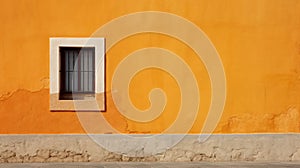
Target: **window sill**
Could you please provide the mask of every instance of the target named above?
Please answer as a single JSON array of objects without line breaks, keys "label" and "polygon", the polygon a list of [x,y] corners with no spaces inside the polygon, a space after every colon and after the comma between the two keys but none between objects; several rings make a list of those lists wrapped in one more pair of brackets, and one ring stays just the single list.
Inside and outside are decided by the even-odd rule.
[{"label": "window sill", "polygon": [[98,112],[101,111],[105,111],[105,105],[104,107],[105,101],[105,97],[104,93],[97,93],[99,94],[95,94],[95,97],[90,99],[80,100],[59,100],[59,94],[51,94],[50,97],[50,111],[71,111],[75,112],[92,111]]}]

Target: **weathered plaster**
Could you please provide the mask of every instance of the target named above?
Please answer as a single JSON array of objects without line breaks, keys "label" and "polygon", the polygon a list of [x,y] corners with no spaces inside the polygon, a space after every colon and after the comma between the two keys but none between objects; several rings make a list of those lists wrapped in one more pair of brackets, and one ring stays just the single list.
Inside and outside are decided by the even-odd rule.
[{"label": "weathered plaster", "polygon": [[254,132],[258,133],[269,132],[298,132],[300,131],[299,112],[298,108],[292,106],[282,110],[281,112],[277,114],[267,113],[263,113],[255,115],[251,115],[251,113],[247,113],[240,115],[231,116],[226,121],[225,118],[221,119],[225,121],[220,122],[215,132],[221,133],[222,132],[234,133],[245,132]]},{"label": "weathered plaster", "polygon": [[[96,120],[92,120],[100,115],[103,115],[105,120],[121,133],[158,133],[150,127],[147,129],[139,129],[139,127],[134,127],[134,123],[121,115],[116,108],[112,100],[111,93],[107,91],[107,111],[101,113],[89,112],[77,114],[74,112],[50,112],[49,107],[49,89],[43,89],[33,92],[19,89],[8,96],[0,100],[0,111],[3,112],[0,116],[0,133],[40,133],[44,134],[51,133],[84,133],[85,131],[82,127],[77,115],[83,117],[86,121],[91,123],[92,129],[88,130],[94,133],[113,133],[104,128],[102,129],[97,129],[97,127],[103,125]],[[300,132],[299,113],[297,106],[290,106],[289,108],[283,109],[278,113],[259,113],[255,115],[251,113],[238,114],[227,117],[225,114],[222,118],[215,131],[215,133],[254,133],[277,132]],[[144,127],[148,126],[144,123]]]},{"label": "weathered plaster", "polygon": [[[124,155],[110,152],[99,146],[86,135],[4,135],[0,136],[0,162],[75,162],[122,161],[173,161],[177,162],[196,161],[207,161],[211,162],[230,161],[300,161],[300,138],[299,134],[257,134],[249,135],[237,134],[235,135],[224,134],[220,135],[211,135],[205,142],[199,143],[197,135],[188,135],[179,143],[175,146],[163,152],[157,153],[153,151],[153,155],[137,156],[137,157]],[[114,144],[123,137],[120,135],[99,135],[102,139],[107,139],[108,144]],[[143,149],[147,148],[148,143],[135,145],[145,146],[138,151],[131,151],[138,153],[144,153]],[[169,135],[165,138],[172,138],[178,135]],[[122,149],[121,143],[119,149]]]}]

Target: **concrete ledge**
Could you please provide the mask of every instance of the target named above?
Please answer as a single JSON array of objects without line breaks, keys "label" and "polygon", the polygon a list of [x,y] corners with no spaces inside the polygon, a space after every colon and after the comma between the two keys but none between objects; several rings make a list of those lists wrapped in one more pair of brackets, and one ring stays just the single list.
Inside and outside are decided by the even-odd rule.
[{"label": "concrete ledge", "polygon": [[[203,142],[199,142],[199,135],[186,135],[184,139],[174,146],[167,149],[147,156],[145,150],[158,146],[150,143],[136,143],[136,146],[133,146],[129,149],[135,149],[131,152],[141,153],[145,152],[145,155],[128,156],[123,154],[111,152],[106,150],[93,141],[89,136],[85,135],[0,135],[0,162],[94,162],[105,161],[109,162],[128,161],[146,161],[150,162],[157,161],[210,161],[208,162],[234,161],[300,161],[300,134],[221,134],[219,135],[212,135]],[[95,135],[108,145],[114,146],[115,149],[123,149],[128,147],[121,143],[123,135]],[[158,143],[162,144],[176,138],[183,135],[163,135],[163,139]],[[138,137],[147,135],[133,135]]]},{"label": "concrete ledge", "polygon": [[49,168],[78,168],[82,167],[87,168],[300,168],[300,162],[280,162],[275,163],[265,162],[82,162],[80,163],[0,163],[0,167],[11,168],[31,168],[33,167],[40,168],[44,167]]}]

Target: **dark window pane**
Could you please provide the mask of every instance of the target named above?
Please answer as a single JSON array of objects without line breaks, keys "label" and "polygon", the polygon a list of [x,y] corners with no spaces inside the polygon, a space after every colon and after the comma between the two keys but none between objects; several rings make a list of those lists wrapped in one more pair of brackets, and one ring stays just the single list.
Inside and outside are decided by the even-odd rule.
[{"label": "dark window pane", "polygon": [[60,47],[60,62],[61,60],[60,67],[60,99],[66,100],[77,99],[84,99],[85,96],[94,96],[95,90],[95,47]]}]

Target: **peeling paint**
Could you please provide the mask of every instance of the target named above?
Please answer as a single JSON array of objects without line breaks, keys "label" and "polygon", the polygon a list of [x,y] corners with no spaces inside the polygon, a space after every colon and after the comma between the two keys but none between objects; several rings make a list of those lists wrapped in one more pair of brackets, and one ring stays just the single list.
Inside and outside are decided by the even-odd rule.
[{"label": "peeling paint", "polygon": [[278,114],[260,114],[253,116],[255,115],[246,114],[238,116],[233,116],[228,119],[227,118],[227,122],[221,122],[218,127],[216,131],[218,133],[249,133],[254,132],[252,133],[274,132],[295,132],[295,133],[300,131],[300,123],[299,110],[295,107],[289,107],[289,108],[282,110],[282,112]]}]

